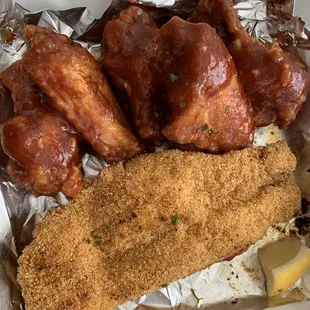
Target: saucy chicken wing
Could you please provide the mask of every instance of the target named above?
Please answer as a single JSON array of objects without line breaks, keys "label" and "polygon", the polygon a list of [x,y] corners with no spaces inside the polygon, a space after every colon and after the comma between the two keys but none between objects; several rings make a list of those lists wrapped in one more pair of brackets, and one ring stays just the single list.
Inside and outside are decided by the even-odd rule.
[{"label": "saucy chicken wing", "polygon": [[162,132],[167,139],[183,144],[193,144],[198,147],[215,153],[244,148],[252,144],[254,128],[251,108],[243,89],[237,78],[237,72],[231,57],[223,42],[212,27],[206,24],[195,24],[184,21],[177,17],[174,17],[160,29],[159,48],[159,61],[163,71],[166,88],[166,94],[171,110],[170,117]]},{"label": "saucy chicken wing", "polygon": [[6,122],[2,127],[1,140],[4,151],[10,158],[7,167],[7,172],[16,183],[23,185],[36,196],[41,195],[54,195],[61,191],[66,195],[70,197],[75,196],[83,188],[82,175],[77,165],[79,160],[78,147],[75,135],[71,133],[67,124],[62,120],[51,110],[44,105],[44,97],[24,68],[22,62],[19,61],[12,64],[8,69],[1,73],[0,77],[4,84],[11,92],[11,96],[14,102],[14,109],[17,115]]},{"label": "saucy chicken wing", "polygon": [[103,56],[103,63],[116,87],[124,90],[127,94],[129,100],[131,112],[134,118],[136,129],[140,137],[153,142],[157,145],[161,145],[162,137],[160,131],[160,105],[163,98],[163,82],[156,58],[158,44],[159,30],[148,14],[138,7],[131,6],[119,14],[117,18],[107,23],[104,30],[102,46]]},{"label": "saucy chicken wing", "polygon": [[233,8],[233,2],[230,0],[200,0],[197,11],[190,20],[199,22],[206,21],[214,24],[221,23],[225,26],[228,32],[231,36],[231,41],[229,48],[231,54],[235,62],[242,83],[245,91],[253,107],[255,124],[258,127],[269,125],[271,123],[276,122],[280,128],[285,128],[294,120],[302,105],[307,100],[307,90],[309,82],[308,74],[295,63],[280,47],[276,42],[264,44],[248,34],[241,24],[236,13]]},{"label": "saucy chicken wing", "polygon": [[26,54],[24,58],[25,67],[31,74],[38,85],[47,96],[49,100],[49,104],[62,115],[105,160],[110,163],[129,159],[141,153],[143,149],[142,145],[131,131],[127,122],[115,99],[106,79],[101,70],[100,66],[88,51],[79,44],[72,41],[66,36],[57,34],[49,29],[31,25],[27,25],[25,30],[27,39],[31,41],[32,47]]}]

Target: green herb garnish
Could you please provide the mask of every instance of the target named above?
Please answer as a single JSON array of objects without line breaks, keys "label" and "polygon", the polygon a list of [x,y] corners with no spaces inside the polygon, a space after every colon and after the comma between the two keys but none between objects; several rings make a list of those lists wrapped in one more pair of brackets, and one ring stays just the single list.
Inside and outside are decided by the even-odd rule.
[{"label": "green herb garnish", "polygon": [[213,137],[215,134],[215,130],[211,129],[210,128],[209,133],[210,137]]},{"label": "green herb garnish", "polygon": [[204,131],[208,130],[209,127],[206,123],[203,127],[202,125],[202,131]]},{"label": "green herb garnish", "polygon": [[170,73],[170,79],[172,83],[173,83],[178,80],[178,76],[174,75],[176,74]]},{"label": "green herb garnish", "polygon": [[186,104],[186,102],[180,102],[180,106],[181,108],[185,108]]},{"label": "green herb garnish", "polygon": [[175,215],[171,217],[171,220],[172,224],[176,225],[178,222],[180,218],[179,216]]},{"label": "green herb garnish", "polygon": [[225,108],[225,110],[227,113],[230,109],[230,106],[228,104]]},{"label": "green herb garnish", "polygon": [[40,265],[39,264],[38,268],[40,271],[44,270],[44,266]]},{"label": "green herb garnish", "polygon": [[91,242],[91,240],[89,239],[87,239],[87,243],[90,244]]},{"label": "green herb garnish", "polygon": [[100,244],[102,242],[102,238],[99,236],[95,236],[95,242],[96,244]]}]

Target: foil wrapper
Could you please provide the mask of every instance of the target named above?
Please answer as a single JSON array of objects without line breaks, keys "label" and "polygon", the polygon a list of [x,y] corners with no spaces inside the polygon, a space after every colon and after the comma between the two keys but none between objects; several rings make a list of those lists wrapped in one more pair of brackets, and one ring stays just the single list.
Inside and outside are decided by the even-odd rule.
[{"label": "foil wrapper", "polygon": [[[281,236],[278,230],[271,228],[264,238],[249,248],[246,252],[230,261],[216,264],[187,278],[172,283],[155,292],[115,308],[115,310],[151,310],[160,308],[186,310],[197,308],[218,310],[233,309],[241,309],[258,310],[267,308],[269,304],[266,295],[263,276],[258,262],[257,249],[264,244]],[[68,202],[65,196],[61,193],[56,197],[34,197],[25,191],[25,189],[11,182],[3,167],[0,173],[0,310],[24,309],[23,303],[18,285],[16,281],[17,259],[24,247],[31,242],[33,228],[52,208],[56,208]],[[24,35],[24,24],[35,24],[48,27],[59,33],[65,34],[86,47],[96,59],[100,58],[100,41],[104,26],[114,15],[131,4],[124,0],[114,0],[100,19],[95,19],[86,8],[74,8],[64,11],[46,10],[39,12],[31,12],[10,0],[1,0],[0,5],[0,72],[7,68],[13,62],[21,58],[27,47]],[[288,52],[308,71],[310,63],[310,31],[299,17],[293,16],[294,0],[235,0],[235,6],[243,25],[251,35],[264,42],[278,41],[284,49]],[[304,105],[295,122],[286,131],[281,131],[274,125],[256,130],[254,145],[263,145],[285,139],[297,157],[298,164],[295,176],[304,197],[310,198],[310,99]],[[197,5],[198,0],[136,0],[135,3],[144,7],[158,25],[162,25],[174,15],[184,18],[189,17]],[[81,160],[87,182],[93,180],[107,164],[100,158],[86,153]],[[291,287],[290,301],[310,299],[310,271]],[[0,124],[12,115],[12,106],[10,97],[0,83]],[[5,168],[6,156],[0,148],[0,165]],[[283,226],[287,231],[295,224],[293,220]],[[302,241],[309,244],[309,235]],[[283,293],[279,298],[283,297],[283,304],[287,293]]]}]

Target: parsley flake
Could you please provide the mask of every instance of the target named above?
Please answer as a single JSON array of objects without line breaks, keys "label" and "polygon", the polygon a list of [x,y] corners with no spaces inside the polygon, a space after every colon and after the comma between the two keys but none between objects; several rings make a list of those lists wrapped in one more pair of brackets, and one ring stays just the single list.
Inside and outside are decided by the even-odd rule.
[{"label": "parsley flake", "polygon": [[181,108],[185,108],[186,106],[186,102],[180,102],[180,106]]},{"label": "parsley flake", "polygon": [[100,244],[102,242],[102,238],[99,236],[95,236],[95,242],[96,244]]},{"label": "parsley flake", "polygon": [[227,113],[230,109],[230,106],[228,104],[225,108],[225,110]]},{"label": "parsley flake", "polygon": [[215,134],[215,130],[211,129],[210,128],[209,133],[210,137],[213,137]]},{"label": "parsley flake", "polygon": [[170,73],[170,79],[172,83],[173,83],[178,80],[178,76],[174,75],[176,74]]},{"label": "parsley flake", "polygon": [[208,124],[204,124],[206,125],[202,126],[202,131],[204,131],[208,130],[209,127]]},{"label": "parsley flake", "polygon": [[38,268],[40,271],[44,270],[44,267],[41,265],[39,265]]},{"label": "parsley flake", "polygon": [[87,243],[90,244],[91,242],[91,240],[89,239],[87,239]]},{"label": "parsley flake", "polygon": [[180,217],[176,215],[175,215],[171,217],[171,220],[172,224],[177,225],[178,221],[179,221]]}]

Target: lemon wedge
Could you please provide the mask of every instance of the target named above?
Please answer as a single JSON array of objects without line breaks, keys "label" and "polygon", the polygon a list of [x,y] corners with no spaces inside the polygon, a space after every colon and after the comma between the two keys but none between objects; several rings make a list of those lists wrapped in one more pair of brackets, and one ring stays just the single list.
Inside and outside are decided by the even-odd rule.
[{"label": "lemon wedge", "polygon": [[302,245],[299,239],[292,237],[288,237],[267,245],[259,249],[258,253],[261,266],[266,279],[266,286],[268,297],[274,296],[287,289],[298,280],[301,276],[310,266],[310,249]]},{"label": "lemon wedge", "polygon": [[268,306],[271,307],[275,307],[288,304],[291,303],[305,301],[306,299],[305,295],[302,292],[299,288],[296,288],[292,290],[287,290],[279,294],[272,297],[268,298]]}]

